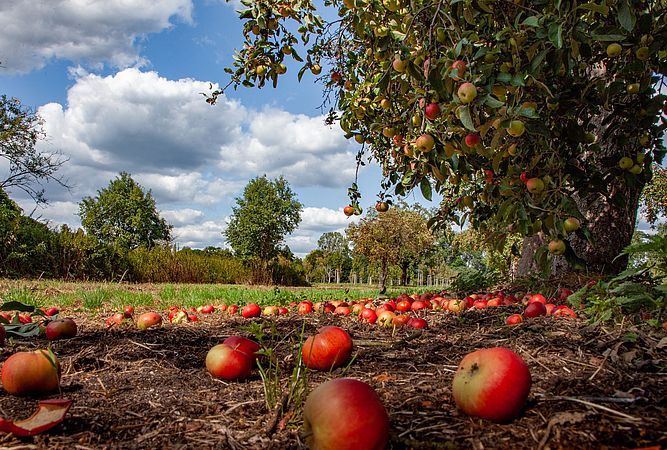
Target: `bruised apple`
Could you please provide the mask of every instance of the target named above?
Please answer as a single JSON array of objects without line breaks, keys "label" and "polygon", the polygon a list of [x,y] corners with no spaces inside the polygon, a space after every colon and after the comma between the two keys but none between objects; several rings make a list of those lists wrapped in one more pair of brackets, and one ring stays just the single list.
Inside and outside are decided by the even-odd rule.
[{"label": "bruised apple", "polygon": [[521,357],[511,350],[503,347],[481,349],[466,355],[461,362],[454,376],[452,391],[457,407],[466,414],[499,423],[506,423],[517,417],[521,412],[527,399],[531,385],[531,375],[528,367]]},{"label": "bruised apple", "polygon": [[26,395],[39,395],[48,394],[58,390],[60,378],[60,366],[54,354],[49,350],[41,349],[30,352],[18,352],[12,355],[3,363],[1,374],[1,378],[4,389],[10,394],[19,396]]},{"label": "bruised apple", "polygon": [[[372,387],[361,381],[348,378],[341,378],[328,381],[317,386],[309,395],[306,400],[303,413],[305,438],[308,448],[319,450],[359,450],[384,449],[388,441],[389,431],[389,419],[385,407],[377,394]],[[339,419],[344,416],[344,420]]]},{"label": "bruised apple", "polygon": [[304,343],[302,349],[302,359],[307,368],[316,370],[327,371],[337,368],[347,363],[351,356],[353,343],[352,339],[348,333],[340,327],[334,326],[325,326],[320,329],[316,335],[308,337]]},{"label": "bruised apple", "polygon": [[60,319],[51,321],[46,325],[45,330],[45,336],[48,340],[52,340],[67,339],[75,337],[77,333],[77,326],[74,320],[70,318]]},{"label": "bruised apple", "polygon": [[140,315],[137,319],[136,323],[138,329],[143,330],[156,326],[160,326],[162,322],[162,318],[159,313],[153,312],[145,312]]},{"label": "bruised apple", "polygon": [[225,343],[212,347],[207,354],[205,361],[205,365],[208,371],[213,377],[229,381],[242,380],[250,376],[254,362],[254,359],[246,353]]}]

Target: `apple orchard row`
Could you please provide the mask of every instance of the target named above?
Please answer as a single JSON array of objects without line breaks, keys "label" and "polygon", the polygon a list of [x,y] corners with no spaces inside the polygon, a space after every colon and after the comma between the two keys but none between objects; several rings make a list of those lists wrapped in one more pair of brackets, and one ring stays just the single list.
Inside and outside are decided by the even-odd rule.
[{"label": "apple orchard row", "polygon": [[[331,314],[350,317],[365,323],[388,327],[428,328],[428,321],[414,313],[421,311],[438,310],[450,313],[459,313],[468,309],[492,308],[521,303],[526,305],[523,314],[508,315],[506,322],[509,326],[521,323],[523,319],[546,315],[576,317],[575,313],[562,303],[572,291],[561,290],[557,299],[548,300],[541,294],[526,295],[521,299],[501,292],[470,295],[460,299],[448,297],[446,293],[404,294],[388,300],[362,299],[350,302],[336,301],[314,303],[308,300],[290,304],[291,308],[250,304],[240,308],[236,305],[207,305],[187,311],[179,307],[170,308],[167,319],[173,324],[199,321],[197,314],[237,314],[247,319],[284,314]],[[303,434],[309,447],[320,449],[383,449],[389,438],[389,417],[379,397],[371,386],[361,381],[340,377],[320,384],[307,397],[303,412]],[[498,347],[477,350],[463,357],[454,376],[452,390],[456,405],[465,414],[500,423],[509,422],[521,414],[530,391],[531,379],[529,368],[519,355],[506,348]],[[3,387],[10,395],[47,395],[58,391],[60,383],[60,365],[55,354],[48,348],[30,352],[16,352],[3,363],[1,374]],[[256,368],[260,343],[246,337],[235,335],[212,347],[207,354],[203,365],[212,377],[229,381],[246,380]],[[300,349],[301,362],[310,370],[329,372],[350,362],[354,343],[349,333],[339,326],[323,326],[316,334],[306,337]],[[107,327],[135,327],[144,330],[162,325],[162,315],[154,311],[144,312],[134,319],[135,309],[130,305],[105,320]],[[44,334],[48,341],[75,337],[77,331],[76,322],[70,318],[59,319],[57,308],[48,308],[43,324]],[[333,420],[342,409],[349,415],[346,427],[342,431]],[[5,329],[0,326],[0,335],[4,343]],[[21,314],[21,321],[28,322],[31,318]]]}]

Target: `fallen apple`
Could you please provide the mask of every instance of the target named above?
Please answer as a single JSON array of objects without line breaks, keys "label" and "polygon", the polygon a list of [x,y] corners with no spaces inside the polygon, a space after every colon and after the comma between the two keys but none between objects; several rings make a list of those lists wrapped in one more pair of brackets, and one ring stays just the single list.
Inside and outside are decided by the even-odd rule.
[{"label": "fallen apple", "polygon": [[45,330],[45,337],[49,340],[54,340],[67,339],[75,337],[77,333],[77,326],[74,320],[70,318],[64,318],[51,321],[46,325]]},{"label": "fallen apple", "polygon": [[512,314],[506,318],[506,324],[511,326],[519,324],[523,322],[523,318],[521,314]]},{"label": "fallen apple", "polygon": [[[345,450],[384,449],[388,441],[389,433],[389,418],[383,403],[373,388],[364,382],[348,378],[341,378],[328,381],[317,386],[307,397],[303,411],[305,440],[308,448],[322,450]],[[344,420],[334,420],[344,414]]]},{"label": "fallen apple", "polygon": [[260,344],[255,341],[245,337],[237,335],[233,335],[223,340],[222,344],[225,344],[245,354],[249,357],[254,361],[257,359],[257,352],[261,349]]},{"label": "fallen apple", "polygon": [[253,358],[244,352],[237,349],[227,344],[222,343],[211,348],[207,354],[205,361],[205,365],[208,371],[213,377],[230,381],[242,380],[250,376],[254,362]]},{"label": "fallen apple", "polygon": [[256,303],[252,303],[245,306],[241,309],[241,315],[245,318],[252,318],[261,316],[262,311],[258,304],[254,304]]},{"label": "fallen apple", "polygon": [[4,362],[0,376],[4,389],[10,394],[19,396],[26,395],[42,395],[52,393],[58,389],[60,382],[60,365],[54,353],[50,350],[41,349],[36,351],[26,352],[18,352],[12,355]]},{"label": "fallen apple", "polygon": [[301,351],[303,363],[309,368],[314,370],[327,371],[332,370],[345,364],[349,361],[352,351],[353,341],[349,334],[341,328],[336,326],[324,326],[313,336],[309,336],[304,343]]},{"label": "fallen apple", "polygon": [[460,410],[466,414],[499,423],[506,423],[517,417],[521,412],[526,402],[531,386],[531,375],[528,367],[521,357],[508,348],[497,347],[481,349],[466,355],[461,362],[454,376],[452,390],[455,402]]},{"label": "fallen apple", "polygon": [[524,311],[523,316],[527,318],[532,318],[544,315],[546,315],[547,312],[545,304],[540,302],[536,301],[528,304]]},{"label": "fallen apple", "polygon": [[161,325],[162,321],[162,317],[158,313],[154,312],[145,312],[140,315],[137,319],[136,323],[138,330],[144,330],[152,327],[156,327]]}]

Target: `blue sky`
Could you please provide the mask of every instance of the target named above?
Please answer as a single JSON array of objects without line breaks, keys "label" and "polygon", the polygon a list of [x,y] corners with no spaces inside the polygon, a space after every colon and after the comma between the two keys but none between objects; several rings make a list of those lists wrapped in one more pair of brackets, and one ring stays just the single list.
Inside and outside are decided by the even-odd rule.
[{"label": "blue sky", "polygon": [[[225,85],[229,79],[222,69],[231,65],[234,48],[241,46],[241,25],[232,5],[218,0],[104,0],[85,2],[70,0],[16,0],[0,4],[0,93],[18,98],[41,115],[49,138],[39,144],[41,152],[59,151],[69,159],[59,173],[70,181],[70,192],[53,183],[45,185],[50,205],[33,213],[53,225],[79,226],[78,204],[84,196],[94,196],[122,171],[129,172],[146,190],[150,189],[163,216],[174,225],[175,242],[182,247],[225,246],[222,234],[236,197],[251,178],[267,174],[271,179],[283,174],[304,206],[300,228],[285,240],[295,254],[303,256],[316,247],[318,238],[326,231],[343,231],[350,220],[341,211],[348,202],[347,189],[354,180],[356,143],[344,139],[339,127],[325,127],[319,106],[322,102],[321,86],[308,71],[300,84],[296,79],[297,66],[291,66],[277,88],[231,90],[212,108],[199,93],[206,91],[210,83]],[[363,208],[374,206],[381,176],[377,166],[368,164],[359,174]],[[34,203],[17,190],[9,193],[27,213],[34,209]],[[430,207],[437,204],[410,197]]]}]

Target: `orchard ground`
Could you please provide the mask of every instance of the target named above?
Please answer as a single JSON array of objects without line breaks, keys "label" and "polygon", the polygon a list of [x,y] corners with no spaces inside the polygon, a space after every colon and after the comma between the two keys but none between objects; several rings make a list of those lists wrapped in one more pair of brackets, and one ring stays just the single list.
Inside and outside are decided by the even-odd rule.
[{"label": "orchard ground", "polygon": [[[300,412],[286,395],[302,339],[324,325],[339,325],[354,337],[353,362],[329,373],[305,372],[308,388],[335,377],[353,377],[369,383],[378,393],[390,415],[391,427],[389,448],[556,449],[667,447],[667,333],[630,318],[617,325],[590,325],[581,314],[578,318],[537,317],[511,327],[504,324],[506,316],[524,311],[520,305],[465,310],[460,315],[436,310],[414,313],[428,320],[428,329],[388,328],[360,323],[350,317],[321,313],[299,316],[292,307],[287,315],[248,319],[219,312],[198,315],[200,321],[171,325],[167,319],[168,304],[137,306],[135,315],[148,310],[160,311],[165,321],[161,327],[140,331],[133,326],[107,328],[104,319],[119,309],[107,302],[96,308],[83,308],[79,300],[65,306],[59,316],[75,318],[80,333],[73,339],[50,342],[42,337],[11,339],[3,349],[2,362],[13,352],[51,346],[62,366],[62,397],[74,400],[65,421],[41,435],[27,438],[0,435],[0,448],[96,448],[290,449],[305,448]],[[472,350],[497,346],[509,347],[523,357],[530,369],[533,384],[525,410],[519,418],[505,425],[464,416],[455,406],[451,389],[454,372],[461,359]],[[223,382],[212,378],[203,367],[207,351],[228,336],[238,334],[255,338],[263,334],[262,343],[273,350],[280,381],[276,408],[267,408],[264,383],[256,369],[246,382]],[[38,398],[17,398],[0,389],[0,413],[11,420],[29,416],[36,407]],[[26,290],[46,301],[66,288],[32,283]],[[158,299],[155,285],[122,285],[127,289]],[[344,413],[331,420],[345,421]],[[5,282],[0,297],[7,294]]]}]

